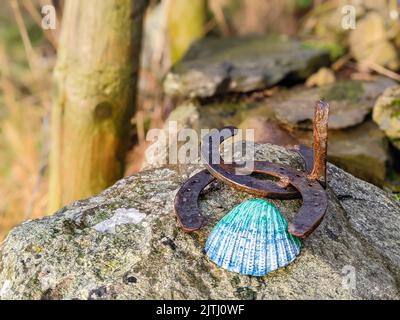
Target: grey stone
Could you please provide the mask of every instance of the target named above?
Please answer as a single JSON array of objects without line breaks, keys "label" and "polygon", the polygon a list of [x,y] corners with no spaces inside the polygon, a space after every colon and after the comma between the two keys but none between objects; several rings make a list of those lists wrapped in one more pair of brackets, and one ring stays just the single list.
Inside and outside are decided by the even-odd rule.
[{"label": "grey stone", "polygon": [[400,86],[394,86],[387,89],[378,99],[374,107],[373,114],[373,119],[385,133],[392,142],[394,146],[400,149]]},{"label": "grey stone", "polygon": [[339,81],[331,85],[323,86],[319,88],[306,89],[302,87],[286,91],[277,97],[273,107],[276,113],[276,117],[282,122],[290,126],[311,129],[314,112],[314,103],[321,98],[325,98],[330,104],[329,129],[342,129],[354,126],[363,122],[367,115],[371,113],[373,107],[376,99],[385,89],[393,85],[395,82],[387,78],[380,77],[374,81],[359,81],[355,80]]},{"label": "grey stone", "polygon": [[[251,196],[234,190],[220,183],[214,183],[200,198],[200,208],[209,219],[208,225],[198,232],[184,233],[176,220],[173,208],[174,196],[185,179],[200,169],[197,165],[158,167],[119,181],[97,196],[74,203],[58,211],[55,215],[24,223],[12,230],[0,248],[0,299],[215,299],[399,299],[400,261],[400,205],[387,193],[372,185],[357,179],[333,165],[328,166],[328,209],[325,219],[310,237],[304,241],[301,253],[293,263],[264,277],[258,278],[231,273],[215,266],[204,254],[204,246],[207,236],[217,221],[235,206]],[[301,166],[299,157],[278,146],[257,144],[257,158]],[[289,220],[299,208],[300,200],[281,201],[271,200]],[[97,226],[112,221],[113,233]],[[125,217],[122,222],[116,215]]]},{"label": "grey stone", "polygon": [[175,65],[164,81],[164,91],[170,96],[193,97],[208,97],[235,92],[246,92],[265,88],[273,85],[288,77],[304,79],[320,67],[329,63],[329,54],[327,50],[309,47],[300,42],[282,37],[266,36],[255,36],[240,38],[206,38],[194,44],[182,60]]},{"label": "grey stone", "polygon": [[[371,119],[357,126],[346,130],[333,130],[329,131],[329,137],[328,160],[359,178],[379,186],[383,186],[387,171],[387,166],[390,159],[389,152],[388,141],[385,135]],[[312,132],[304,130],[296,130],[294,134],[302,144],[312,147]]]}]

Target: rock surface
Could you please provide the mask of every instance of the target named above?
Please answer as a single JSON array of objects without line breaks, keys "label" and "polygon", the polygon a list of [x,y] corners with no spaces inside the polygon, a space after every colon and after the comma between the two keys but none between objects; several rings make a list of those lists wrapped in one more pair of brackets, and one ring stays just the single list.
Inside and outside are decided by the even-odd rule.
[{"label": "rock surface", "polygon": [[387,88],[395,84],[392,80],[385,78],[379,78],[375,81],[338,81],[334,84],[311,89],[305,89],[302,87],[285,92],[278,98],[273,107],[276,113],[276,117],[282,122],[291,126],[311,129],[314,112],[314,103],[323,96],[330,104],[329,129],[340,129],[347,128],[362,123],[367,115],[371,112],[377,97]]},{"label": "rock surface", "polygon": [[225,94],[232,92],[247,92],[272,86],[287,77],[303,79],[310,75],[320,67],[329,63],[329,52],[323,49],[313,48],[293,40],[269,36],[259,37],[254,36],[243,38],[206,38],[194,44],[182,60],[174,66],[164,81],[164,90],[168,95],[186,97],[208,97]]},{"label": "rock surface", "polygon": [[[383,187],[387,171],[387,165],[391,158],[389,155],[388,141],[385,135],[371,119],[364,123],[351,129],[341,130],[330,130],[329,137],[328,160],[343,169],[364,180],[379,186]],[[296,130],[296,135],[300,143],[307,145],[311,147],[312,135],[312,131]]]},{"label": "rock surface", "polygon": [[394,86],[387,89],[379,98],[376,102],[373,112],[373,119],[386,134],[397,148],[400,149],[400,86]]},{"label": "rock surface", "polygon": [[[173,210],[173,199],[178,189],[186,178],[197,170],[198,166],[172,166],[149,170],[120,181],[95,197],[72,204],[62,209],[53,216],[27,222],[15,228],[0,247],[0,299],[126,299],[289,299],[330,298],[347,299],[399,299],[400,267],[400,204],[381,189],[357,179],[334,166],[328,165],[328,189],[329,205],[325,219],[312,235],[303,242],[302,252],[293,263],[262,278],[243,276],[217,268],[204,254],[204,244],[213,225],[232,208],[251,196],[215,182],[200,199],[201,210],[209,219],[209,224],[200,231],[188,234],[182,231],[175,218]],[[260,144],[257,148],[257,158],[300,166],[300,159],[296,155],[276,146]],[[289,220],[300,206],[300,200],[282,201],[273,201]]]}]

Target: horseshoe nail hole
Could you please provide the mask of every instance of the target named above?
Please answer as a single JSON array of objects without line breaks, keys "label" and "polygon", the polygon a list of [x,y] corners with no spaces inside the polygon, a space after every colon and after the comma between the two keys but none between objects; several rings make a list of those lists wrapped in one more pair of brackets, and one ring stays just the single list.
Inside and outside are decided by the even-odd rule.
[{"label": "horseshoe nail hole", "polygon": [[313,184],[311,183],[308,184],[309,187],[313,187]]},{"label": "horseshoe nail hole", "polygon": [[296,174],[296,177],[301,177],[301,175],[300,174]]}]

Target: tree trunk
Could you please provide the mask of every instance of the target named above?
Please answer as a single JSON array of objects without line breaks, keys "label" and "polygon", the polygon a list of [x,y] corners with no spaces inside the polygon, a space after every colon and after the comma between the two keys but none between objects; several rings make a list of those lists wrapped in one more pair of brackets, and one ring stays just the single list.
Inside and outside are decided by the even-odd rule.
[{"label": "tree trunk", "polygon": [[90,196],[104,189],[122,176],[123,163],[126,150],[130,119],[135,109],[135,102],[142,28],[142,20],[146,0],[92,0],[88,1],[70,0],[65,2],[63,21],[56,67],[54,72],[55,88],[52,112],[49,190],[49,211],[53,212],[69,202]]},{"label": "tree trunk", "polygon": [[168,25],[168,35],[170,46],[170,50],[171,62],[174,63],[178,61],[185,53],[193,41],[202,37],[205,31],[204,27],[207,15],[207,0],[169,0],[167,5]]}]

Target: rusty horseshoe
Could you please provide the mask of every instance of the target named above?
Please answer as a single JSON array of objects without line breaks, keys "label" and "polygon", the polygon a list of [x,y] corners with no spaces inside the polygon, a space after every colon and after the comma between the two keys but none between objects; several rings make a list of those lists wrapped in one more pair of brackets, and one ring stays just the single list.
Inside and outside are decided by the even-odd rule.
[{"label": "rusty horseshoe", "polygon": [[188,232],[196,230],[205,225],[206,219],[202,214],[198,206],[198,198],[203,189],[213,181],[217,179],[239,190],[258,196],[281,199],[287,199],[302,198],[303,203],[300,209],[289,224],[288,231],[299,238],[305,238],[312,233],[322,220],[327,208],[326,179],[327,140],[329,104],[321,100],[316,103],[314,115],[313,149],[298,145],[294,150],[298,152],[304,160],[306,171],[299,171],[291,166],[263,161],[254,161],[254,166],[252,172],[274,177],[278,181],[270,180],[262,180],[250,175],[236,174],[241,172],[242,168],[236,163],[228,164],[224,162],[219,153],[219,146],[226,139],[234,135],[237,129],[233,127],[228,127],[210,133],[203,138],[201,149],[202,158],[207,169],[201,171],[190,178],[182,185],[175,198],[175,211],[184,230]]}]

